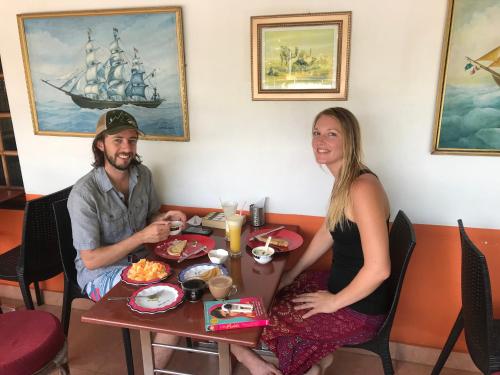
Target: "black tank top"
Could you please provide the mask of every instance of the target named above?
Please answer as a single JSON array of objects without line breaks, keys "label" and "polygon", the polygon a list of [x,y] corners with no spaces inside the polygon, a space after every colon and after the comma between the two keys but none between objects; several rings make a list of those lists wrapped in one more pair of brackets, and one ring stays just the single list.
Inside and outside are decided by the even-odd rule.
[{"label": "black tank top", "polygon": [[[362,250],[360,234],[356,223],[348,220],[342,231],[338,223],[331,234],[334,240],[333,251],[333,260],[328,285],[329,292],[337,293],[346,287],[354,278],[364,264],[364,259]],[[370,315],[386,314],[389,309],[389,297],[387,279],[379,287],[368,296],[349,306],[351,308],[359,312]]]}]

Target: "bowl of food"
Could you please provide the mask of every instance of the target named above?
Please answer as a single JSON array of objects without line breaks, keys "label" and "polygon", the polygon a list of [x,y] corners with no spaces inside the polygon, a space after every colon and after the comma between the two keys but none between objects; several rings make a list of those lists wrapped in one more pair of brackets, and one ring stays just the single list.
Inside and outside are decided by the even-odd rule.
[{"label": "bowl of food", "polygon": [[208,256],[211,262],[215,264],[220,264],[224,263],[227,259],[229,255],[228,251],[224,249],[215,249],[210,251],[209,250]]},{"label": "bowl of food", "polygon": [[252,249],[252,254],[256,262],[260,263],[261,264],[265,264],[269,263],[272,259],[273,254],[274,256],[275,250],[271,247],[259,246]]},{"label": "bowl of food", "polygon": [[170,235],[176,235],[180,233],[182,229],[182,221],[170,221]]}]

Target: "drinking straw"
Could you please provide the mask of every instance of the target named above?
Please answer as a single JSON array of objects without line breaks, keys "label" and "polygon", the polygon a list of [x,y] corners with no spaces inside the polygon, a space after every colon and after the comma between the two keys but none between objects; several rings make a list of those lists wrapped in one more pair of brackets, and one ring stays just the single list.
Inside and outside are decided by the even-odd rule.
[{"label": "drinking straw", "polygon": [[242,216],[242,213],[243,209],[245,206],[247,202],[245,200],[243,204],[241,207],[240,212],[240,216]]}]

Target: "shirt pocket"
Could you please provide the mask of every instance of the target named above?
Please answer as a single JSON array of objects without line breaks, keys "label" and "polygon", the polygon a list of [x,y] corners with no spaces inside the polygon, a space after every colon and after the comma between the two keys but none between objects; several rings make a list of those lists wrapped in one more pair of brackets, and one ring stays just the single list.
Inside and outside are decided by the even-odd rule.
[{"label": "shirt pocket", "polygon": [[127,212],[116,211],[111,213],[107,213],[102,216],[102,237],[104,244],[113,244],[122,240],[130,236],[130,230],[127,216]]}]

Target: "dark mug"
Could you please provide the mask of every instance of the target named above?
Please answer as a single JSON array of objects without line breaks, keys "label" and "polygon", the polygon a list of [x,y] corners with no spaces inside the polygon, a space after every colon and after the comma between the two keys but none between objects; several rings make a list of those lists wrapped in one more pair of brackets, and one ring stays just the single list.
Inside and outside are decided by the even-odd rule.
[{"label": "dark mug", "polygon": [[182,288],[185,294],[184,297],[187,301],[195,302],[201,299],[203,295],[206,285],[205,281],[198,279],[188,279],[182,283]]}]

